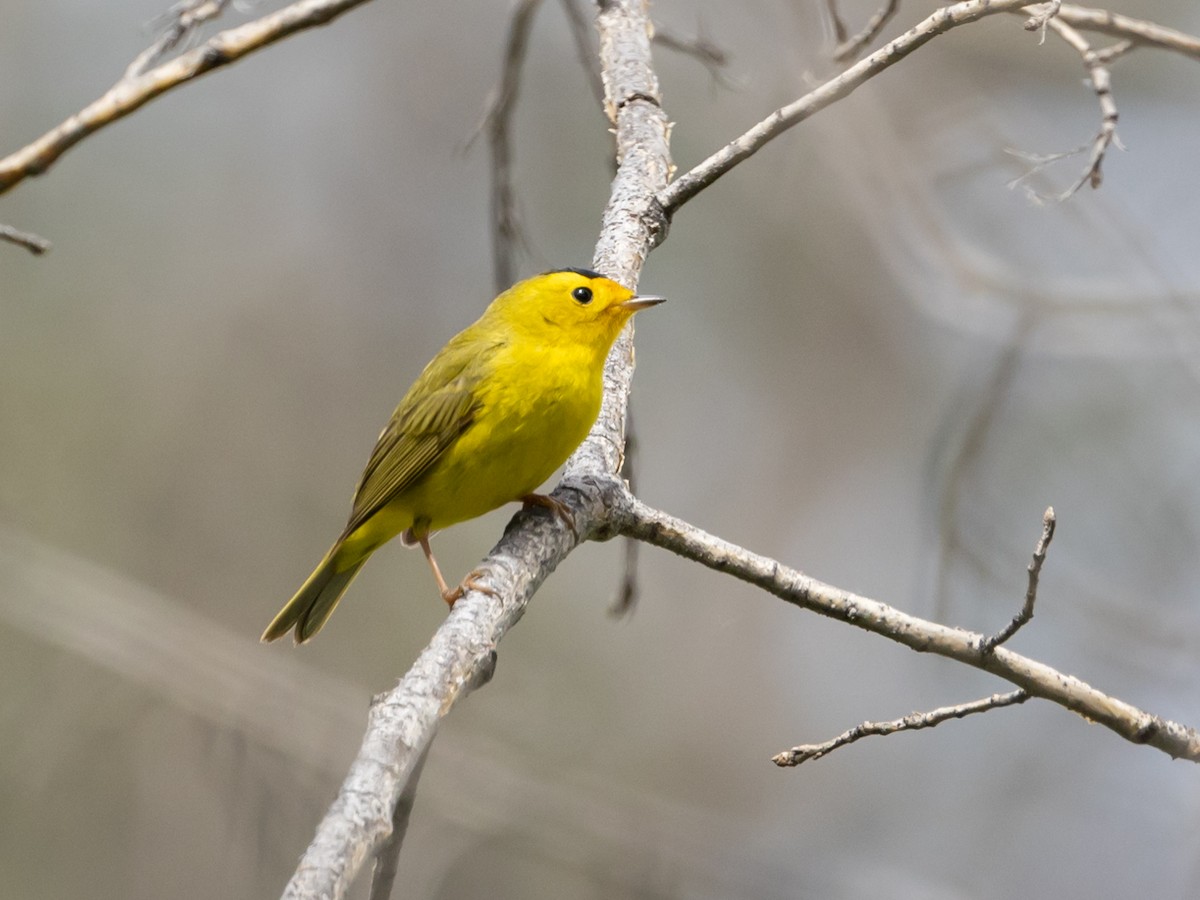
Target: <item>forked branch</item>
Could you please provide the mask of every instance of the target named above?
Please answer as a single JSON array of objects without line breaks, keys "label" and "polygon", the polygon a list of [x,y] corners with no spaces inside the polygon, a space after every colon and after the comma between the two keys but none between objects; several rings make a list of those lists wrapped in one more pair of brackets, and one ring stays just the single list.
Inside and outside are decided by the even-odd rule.
[{"label": "forked branch", "polygon": [[7,191],[27,177],[44,173],[62,154],[92,133],[128,115],[159,95],[297,32],[325,24],[368,0],[298,0],[290,5],[246,24],[218,33],[194,49],[143,71],[148,63],[161,57],[164,49],[158,42],[132,63],[124,76],[99,98],[38,139],[0,161],[0,193]]},{"label": "forked branch", "polygon": [[1080,679],[999,646],[985,652],[986,636],[915,617],[882,603],[821,582],[771,559],[741,548],[650,507],[630,495],[624,507],[618,528],[620,533],[632,535],[684,557],[757,586],[797,606],[877,634],[921,652],[931,652],[999,676],[1035,697],[1049,700],[1110,729],[1130,742],[1152,746],[1172,756],[1200,762],[1200,734],[1191,728],[1151,714],[1100,691]]}]

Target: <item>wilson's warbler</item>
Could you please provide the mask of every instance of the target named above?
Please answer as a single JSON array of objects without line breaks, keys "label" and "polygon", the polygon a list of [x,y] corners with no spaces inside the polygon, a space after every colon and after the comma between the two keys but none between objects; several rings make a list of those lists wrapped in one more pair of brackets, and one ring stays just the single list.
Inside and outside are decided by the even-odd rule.
[{"label": "wilson's warbler", "polygon": [[294,629],[297,644],[310,639],[324,625],[345,590],[373,551],[400,533],[406,545],[419,544],[429,562],[443,599],[451,605],[469,588],[478,586],[469,575],[457,588],[448,589],[430,549],[429,537],[434,531],[476,517],[514,500],[548,507],[573,527],[567,508],[553,498],[533,493],[584,439],[600,411],[604,360],[621,329],[636,311],[660,303],[664,298],[639,295],[590,270],[564,268],[523,281],[496,297],[479,320],[457,335],[433,358],[399,404],[379,438],[358,484],[347,526],[309,578],[264,631],[262,641],[273,641]]}]

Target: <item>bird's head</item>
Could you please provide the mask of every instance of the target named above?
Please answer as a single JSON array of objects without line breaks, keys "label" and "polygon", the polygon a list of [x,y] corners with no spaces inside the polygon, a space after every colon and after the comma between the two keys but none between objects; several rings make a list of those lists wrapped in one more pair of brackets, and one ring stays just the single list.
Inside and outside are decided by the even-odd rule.
[{"label": "bird's head", "polygon": [[569,268],[544,273],[516,284],[496,299],[491,310],[510,326],[526,334],[536,334],[550,341],[570,341],[591,346],[606,354],[623,326],[636,311],[662,303],[665,298],[654,296],[635,296],[633,291],[591,270]]}]

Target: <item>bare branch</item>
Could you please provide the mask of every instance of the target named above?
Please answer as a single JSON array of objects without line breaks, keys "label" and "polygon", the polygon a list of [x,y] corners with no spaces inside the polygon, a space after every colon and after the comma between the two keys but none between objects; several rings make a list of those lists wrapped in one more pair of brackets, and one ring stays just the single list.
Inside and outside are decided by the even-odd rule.
[{"label": "bare branch", "polygon": [[576,0],[561,0],[565,12],[581,66],[586,74],[590,88],[598,104],[603,105],[604,89],[599,72],[595,65],[596,55],[591,38],[591,25]]},{"label": "bare branch", "polygon": [[1155,23],[1137,19],[1103,10],[1063,4],[1056,17],[1061,21],[1077,28],[1100,32],[1117,38],[1131,40],[1138,44],[1176,52],[1200,61],[1200,37],[1184,33]]},{"label": "bare branch", "polygon": [[[429,645],[397,687],[373,705],[363,743],[339,792],[283,896],[342,898],[362,862],[388,838],[397,801],[415,781],[418,761],[431,742],[438,723],[464,695],[487,681],[496,661],[495,648],[505,632],[519,620],[532,594],[578,542],[560,518],[519,512],[500,541],[479,567],[495,595],[473,590],[457,602]],[[669,166],[667,118],[658,101],[658,86],[650,66],[650,25],[641,0],[609,0],[599,10],[600,53],[607,109],[616,126],[619,165],[594,258],[594,267],[634,287],[643,259],[664,231],[654,198],[666,183]],[[566,478],[554,495],[571,507],[575,525],[585,537],[606,529],[610,493],[603,489],[617,480],[632,369],[632,334],[628,329],[618,341],[605,368],[605,401],[593,432],[568,462]]]},{"label": "bare branch", "polygon": [[535,14],[542,0],[521,0],[514,11],[509,30],[501,79],[493,92],[479,130],[487,132],[491,154],[491,199],[494,287],[499,294],[517,279],[516,249],[526,246],[519,218],[512,174],[512,151],[510,139],[510,125],[519,92],[520,78]]},{"label": "bare branch", "polygon": [[1026,5],[1026,0],[968,0],[940,9],[904,34],[794,102],[782,107],[670,184],[658,198],[668,217],[698,193],[741,162],[750,157],[773,139],[827,106],[851,93],[868,80],[893,65],[936,37],[954,28],[997,13],[1008,12]]},{"label": "bare branch", "polygon": [[1200,761],[1200,734],[1191,728],[1150,714],[1125,702],[1105,694],[1081,680],[999,646],[989,653],[982,652],[983,635],[921,619],[876,601],[817,581],[772,559],[755,554],[705,532],[629,497],[621,514],[618,530],[757,586],[793,604],[880,635],[918,651],[934,653],[983,670],[1004,679],[1033,695],[1057,703],[1137,744],[1149,744],[1173,757]]},{"label": "bare branch", "polygon": [[654,43],[693,58],[703,65],[714,78],[722,78],[721,68],[728,64],[728,55],[720,46],[700,33],[693,37],[685,37],[663,27],[657,27],[653,36]]},{"label": "bare branch", "polygon": [[[781,108],[674,181],[658,197],[668,217],[691,198],[788,129],[850,93],[937,36],[957,27],[997,13],[1023,11],[1033,14],[1036,29],[1046,8],[1044,4],[1029,4],[1023,0],[969,0],[941,8],[901,36],[797,100]],[[1151,23],[1097,10],[1063,4],[1048,22],[1099,31],[1131,41],[1180,52],[1200,60],[1200,38]],[[1088,65],[1094,89],[1100,98],[1105,122],[1093,145],[1092,162],[1084,179],[1098,184],[1100,160],[1109,143],[1115,143],[1115,106],[1112,102],[1105,65],[1125,50],[1113,48],[1089,58]],[[830,7],[838,34],[846,33],[834,9]]]},{"label": "bare branch", "polygon": [[52,246],[48,240],[32,233],[21,231],[11,226],[0,224],[0,240],[8,242],[25,248],[35,255],[41,255],[49,251]]},{"label": "bare branch", "polygon": [[1039,7],[1030,7],[1022,12],[1033,12],[1023,25],[1026,30],[1039,32],[1039,44],[1044,43],[1046,31],[1049,21],[1059,13],[1062,5],[1062,0],[1050,0]]},{"label": "bare branch", "polygon": [[368,0],[299,0],[292,4],[252,22],[218,33],[198,47],[133,77],[124,77],[102,96],[41,137],[0,161],[0,194],[5,192],[27,177],[42,174],[65,152],[90,134],[128,115],[159,95],[297,32],[325,24]]},{"label": "bare branch", "polygon": [[984,653],[990,653],[997,647],[1009,640],[1016,632],[1033,618],[1041,570],[1045,560],[1047,550],[1054,534],[1056,520],[1053,507],[1048,507],[1044,514],[1042,534],[1035,548],[1031,562],[1028,568],[1028,582],[1023,608],[1001,631],[983,641],[980,647]]},{"label": "bare branch", "polygon": [[134,60],[126,70],[125,79],[136,78],[174,49],[180,46],[190,38],[202,24],[219,16],[229,4],[229,0],[181,0],[153,22],[154,26],[162,29],[162,33],[157,40]]},{"label": "bare branch", "polygon": [[800,745],[778,754],[771,759],[779,767],[794,767],[810,760],[818,759],[839,748],[853,743],[867,736],[884,736],[903,731],[917,730],[934,727],[949,719],[960,719],[970,715],[1022,703],[1031,698],[1024,690],[1019,689],[1003,694],[995,694],[979,700],[940,708],[925,712],[915,712],[900,719],[884,722],[865,722],[823,743]]},{"label": "bare branch", "polygon": [[826,10],[829,16],[834,32],[835,38],[838,44],[842,44],[847,40],[849,33],[837,7],[837,0],[826,0]]},{"label": "bare branch", "polygon": [[846,37],[844,25],[838,37],[838,43],[833,52],[833,57],[837,62],[844,63],[856,57],[876,39],[886,25],[895,15],[899,8],[899,0],[886,0],[885,4],[869,19],[858,33],[851,37]]},{"label": "bare branch", "polygon": [[[1050,18],[1048,27],[1080,54],[1088,71],[1089,80],[1098,100],[1102,116],[1101,127],[1092,143],[1087,165],[1082,174],[1070,187],[1056,194],[1041,194],[1025,184],[1027,195],[1035,202],[1062,202],[1070,198],[1085,184],[1090,184],[1094,190],[1102,184],[1101,166],[1110,145],[1121,146],[1116,132],[1118,113],[1111,89],[1111,77],[1107,64],[1131,48],[1132,42],[1126,41],[1100,52],[1094,51],[1084,37],[1075,29],[1057,18]],[[1011,182],[1010,187],[1024,185],[1028,178],[1061,159],[1072,157],[1086,150],[1086,146],[1070,152],[1037,157],[1027,154],[1018,154],[1033,164],[1029,172]]]},{"label": "bare branch", "polygon": [[[637,576],[640,542],[630,537],[623,539],[623,572],[621,581],[609,606],[609,614],[615,617],[622,617],[631,613],[636,605],[638,593]],[[637,490],[637,463],[638,443],[632,404],[627,409],[625,451],[622,468],[619,474],[624,477],[627,490],[636,496]]]}]

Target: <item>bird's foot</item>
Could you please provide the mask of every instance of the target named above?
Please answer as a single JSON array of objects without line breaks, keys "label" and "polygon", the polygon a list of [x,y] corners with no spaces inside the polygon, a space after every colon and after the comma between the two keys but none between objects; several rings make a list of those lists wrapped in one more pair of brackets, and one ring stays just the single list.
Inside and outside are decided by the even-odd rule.
[{"label": "bird's foot", "polygon": [[571,531],[577,543],[580,539],[574,521],[573,513],[567,505],[549,495],[531,493],[520,498],[523,504],[523,508],[527,510],[533,507],[541,507],[549,510],[561,520]]},{"label": "bird's foot", "polygon": [[487,574],[481,570],[477,569],[471,571],[455,589],[442,588],[441,595],[444,601],[451,607],[469,590],[475,590],[493,597],[499,597],[498,591],[479,580]]}]

